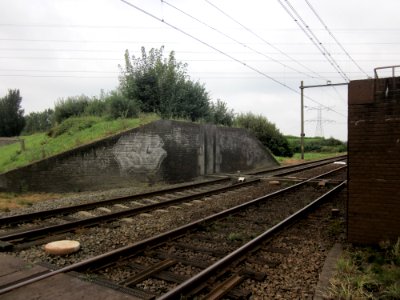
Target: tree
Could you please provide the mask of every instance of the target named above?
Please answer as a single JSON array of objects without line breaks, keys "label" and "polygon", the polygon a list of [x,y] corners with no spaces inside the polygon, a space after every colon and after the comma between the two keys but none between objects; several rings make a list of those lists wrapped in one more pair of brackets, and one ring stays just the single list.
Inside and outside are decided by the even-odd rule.
[{"label": "tree", "polygon": [[24,133],[29,134],[37,132],[43,132],[47,131],[52,127],[53,123],[54,115],[54,111],[51,109],[47,109],[42,112],[33,112],[26,116],[25,119],[25,123],[26,123],[23,131]]},{"label": "tree", "polygon": [[223,101],[219,99],[218,98],[216,103],[211,102],[209,115],[207,119],[207,121],[217,124],[228,126],[232,126],[234,121],[235,115],[233,109],[229,109],[225,101]]},{"label": "tree", "polygon": [[236,117],[235,122],[238,127],[246,128],[247,129],[254,133],[256,137],[260,140],[262,144],[269,148],[273,154],[278,156],[293,157],[293,151],[290,146],[288,141],[276,127],[275,124],[271,123],[264,117],[260,115],[255,115],[251,113],[247,113],[245,114],[241,114]]},{"label": "tree", "polygon": [[22,98],[18,89],[15,90],[9,90],[8,95],[0,99],[0,136],[4,136],[8,137],[21,135],[20,134],[25,124],[25,120],[23,115],[24,111],[21,107]]},{"label": "tree", "polygon": [[127,49],[125,53],[125,68],[121,67],[120,84],[119,89],[126,98],[138,101],[142,112],[155,112],[165,118],[178,117],[190,119],[193,121],[203,118],[208,114],[209,104],[209,98],[204,86],[196,82],[191,81],[186,72],[187,65],[176,61],[174,52],[170,53],[167,59],[163,57],[163,47],[156,49],[153,48],[147,53],[144,47],[142,47],[141,57],[130,57]]}]

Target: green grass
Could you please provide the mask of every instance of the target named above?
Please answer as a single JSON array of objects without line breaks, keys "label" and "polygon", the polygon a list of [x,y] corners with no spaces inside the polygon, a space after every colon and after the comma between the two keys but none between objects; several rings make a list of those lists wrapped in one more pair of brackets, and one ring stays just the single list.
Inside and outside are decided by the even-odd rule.
[{"label": "green grass", "polygon": [[312,152],[307,152],[305,153],[304,154],[304,160],[301,160],[301,154],[299,153],[295,153],[292,158],[283,157],[275,156],[276,160],[281,164],[285,165],[286,164],[300,163],[302,162],[316,160],[323,159],[331,157],[338,156],[346,154],[346,152],[339,152],[341,153],[335,152],[322,153]]},{"label": "green grass", "polygon": [[393,244],[386,242],[380,244],[380,248],[360,247],[347,249],[337,263],[335,276],[331,280],[331,286],[328,297],[334,299],[400,299],[400,238]]},{"label": "green grass", "polygon": [[22,151],[20,143],[12,144],[0,147],[0,173],[23,166],[46,157],[61,153],[74,148],[117,133],[132,128],[149,123],[158,119],[156,115],[145,115],[134,119],[126,119],[108,120],[104,118],[96,117],[80,117],[67,120],[57,126],[52,129],[52,135],[49,136],[45,133],[39,133],[27,136],[20,136],[25,142],[25,151]]}]

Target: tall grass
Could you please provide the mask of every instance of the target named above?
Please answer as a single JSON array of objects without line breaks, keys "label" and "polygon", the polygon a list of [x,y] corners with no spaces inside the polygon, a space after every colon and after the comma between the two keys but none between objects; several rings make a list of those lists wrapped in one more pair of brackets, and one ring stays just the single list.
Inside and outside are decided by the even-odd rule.
[{"label": "tall grass", "polygon": [[400,299],[400,237],[395,244],[386,243],[381,243],[379,248],[352,248],[344,252],[343,257],[338,260],[334,277],[330,281],[331,285],[327,296],[330,299]]},{"label": "tall grass", "polygon": [[49,135],[46,133],[39,133],[21,137],[25,142],[25,149],[23,152],[19,143],[7,145],[0,148],[0,173],[19,167],[23,166],[46,157],[61,153],[84,144],[109,136],[128,129],[137,127],[158,119],[156,115],[144,115],[138,118],[130,119],[109,120],[99,117],[78,117],[65,121],[52,129]]}]

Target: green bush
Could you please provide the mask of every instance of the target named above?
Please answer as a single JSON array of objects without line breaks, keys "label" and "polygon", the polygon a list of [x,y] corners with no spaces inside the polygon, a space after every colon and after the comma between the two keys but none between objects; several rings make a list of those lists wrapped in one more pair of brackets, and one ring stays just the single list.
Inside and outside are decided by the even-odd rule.
[{"label": "green bush", "polygon": [[105,100],[103,99],[91,99],[93,100],[89,101],[84,111],[84,115],[93,116],[106,116],[107,112],[107,104]]},{"label": "green bush", "polygon": [[[347,151],[347,145],[346,143],[331,137],[331,138],[326,139],[322,137],[315,137],[311,138],[304,138],[304,148],[305,152],[329,153],[339,153]],[[291,147],[295,153],[301,153],[300,144],[300,137],[288,136],[287,138]]]},{"label": "green bush", "polygon": [[293,151],[290,146],[288,141],[276,127],[275,124],[271,123],[264,117],[260,115],[255,115],[251,113],[247,113],[238,115],[235,119],[235,125],[239,127],[245,128],[249,130],[254,133],[256,137],[260,140],[262,144],[269,148],[273,154],[277,156],[292,157],[293,155]]},{"label": "green bush", "polygon": [[111,119],[124,118],[133,118],[138,116],[140,111],[139,108],[139,104],[135,100],[129,99],[125,97],[120,93],[116,92],[112,92],[106,99],[107,110],[107,114]]},{"label": "green bush", "polygon": [[69,97],[66,99],[61,99],[56,103],[54,112],[54,116],[55,122],[60,123],[64,120],[76,116],[80,116],[84,114],[85,110],[88,106],[90,101],[90,98],[84,95],[79,96]]},{"label": "green bush", "polygon": [[72,134],[79,131],[92,127],[94,124],[98,123],[100,119],[97,117],[91,116],[87,116],[89,117],[71,117],[65,120],[51,129],[48,133],[48,136],[52,137],[56,137],[65,134]]},{"label": "green bush", "polygon": [[233,125],[235,116],[233,109],[229,109],[226,103],[227,102],[222,101],[219,99],[217,99],[216,103],[212,102],[210,104],[209,114],[206,119],[206,121],[213,123],[213,124],[229,126],[229,127]]}]

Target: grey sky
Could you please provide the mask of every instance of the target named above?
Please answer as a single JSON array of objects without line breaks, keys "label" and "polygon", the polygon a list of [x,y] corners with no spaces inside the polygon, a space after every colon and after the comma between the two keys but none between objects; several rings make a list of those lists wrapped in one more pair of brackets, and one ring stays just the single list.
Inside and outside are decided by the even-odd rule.
[{"label": "grey sky", "polygon": [[[251,111],[265,116],[286,134],[300,135],[299,85],[302,79],[306,85],[343,82],[345,81],[328,62],[282,7],[278,0],[249,0],[245,1],[209,0],[258,36],[253,35],[228,18],[204,0],[128,1],[238,60],[247,64],[249,68],[198,42],[118,0],[0,0],[0,96],[4,96],[8,89],[19,88],[23,99],[22,105],[27,113],[52,107],[57,99],[82,94],[90,96],[99,95],[101,89],[112,90],[118,85],[119,64],[123,64],[123,55],[126,48],[131,54],[139,55],[141,45],[147,48],[165,46],[165,54],[174,49],[178,61],[188,62],[188,72],[192,79],[204,83],[213,100],[221,99],[237,112]],[[374,67],[399,64],[400,52],[400,42],[398,14],[400,2],[395,0],[369,1],[362,0],[308,1],[341,44],[361,68],[354,64],[333,39],[313,13],[305,0],[280,1],[292,5],[329,52],[350,80],[367,78],[363,71],[372,77]],[[306,90],[306,95],[333,110],[322,110],[324,135],[347,140],[347,88],[343,87]],[[306,136],[313,136],[315,132],[318,103],[306,99]],[[172,5],[240,42],[239,44],[174,9]],[[272,77],[282,84],[277,83],[267,77]]]}]

